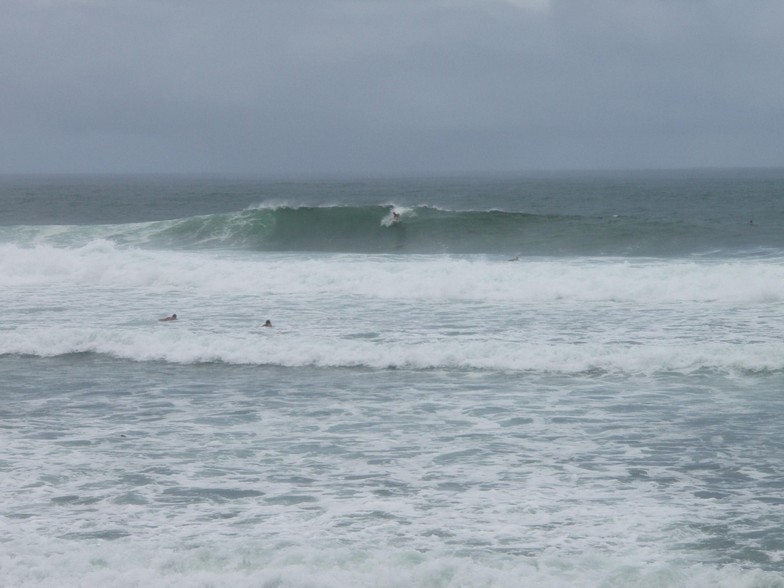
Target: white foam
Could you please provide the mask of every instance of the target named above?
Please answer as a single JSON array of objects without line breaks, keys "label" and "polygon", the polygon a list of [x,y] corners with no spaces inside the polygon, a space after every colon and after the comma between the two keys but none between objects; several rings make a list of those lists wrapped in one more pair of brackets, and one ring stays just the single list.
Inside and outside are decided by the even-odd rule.
[{"label": "white foam", "polygon": [[[784,266],[776,261],[690,261],[579,259],[522,261],[512,264],[497,259],[432,256],[286,255],[121,249],[107,241],[95,241],[81,248],[0,246],[0,300],[5,312],[0,352],[47,356],[88,351],[141,361],[154,359],[182,363],[217,361],[242,364],[488,369],[574,373],[592,370],[644,373],[672,370],[688,372],[702,368],[725,370],[776,370],[784,368],[783,317],[776,309],[783,299]],[[181,317],[177,324],[159,325],[157,318],[175,313]],[[268,318],[276,325],[273,330],[257,329]]]},{"label": "white foam", "polygon": [[0,354],[25,354],[48,357],[73,353],[92,352],[135,361],[165,361],[185,364],[211,362],[257,365],[429,369],[440,368],[525,371],[572,374],[598,370],[611,373],[650,374],[665,371],[688,373],[704,368],[726,372],[784,370],[784,343],[730,344],[633,345],[588,343],[534,344],[523,341],[468,341],[450,337],[393,342],[318,336],[309,331],[305,334],[252,331],[237,333],[215,333],[193,330],[181,324],[156,327],[51,327],[21,328],[5,331],[0,342]]},{"label": "white foam", "polygon": [[[415,211],[411,208],[392,205],[387,215],[382,218],[380,222],[381,226],[389,227],[402,221],[404,217],[409,218],[416,215]],[[397,219],[395,216],[397,213]]]},{"label": "white foam", "polygon": [[300,255],[159,251],[119,248],[101,239],[79,248],[66,249],[43,245],[27,248],[10,245],[0,245],[0,286],[59,284],[96,285],[125,288],[178,285],[217,293],[240,294],[270,293],[356,295],[384,299],[490,300],[535,303],[552,301],[664,302],[745,303],[781,301],[784,296],[779,286],[784,278],[784,265],[774,259],[746,261],[583,259],[537,259],[502,264],[498,259],[430,256]]},{"label": "white foam", "polygon": [[152,588],[238,588],[264,586],[343,588],[365,587],[398,588],[417,586],[468,586],[566,588],[581,587],[626,588],[630,586],[649,586],[659,588],[748,588],[779,585],[780,578],[777,574],[729,567],[720,568],[700,565],[668,565],[655,562],[637,562],[586,555],[565,559],[553,557],[533,558],[499,558],[495,561],[444,554],[424,554],[400,549],[383,552],[332,549],[320,551],[291,547],[272,554],[262,549],[256,553],[248,542],[235,541],[219,548],[209,547],[187,551],[173,550],[164,546],[151,550],[122,541],[85,550],[71,545],[60,545],[47,554],[31,554],[3,561],[4,579],[16,588],[61,588],[65,586],[112,586],[118,588],[141,586]]}]

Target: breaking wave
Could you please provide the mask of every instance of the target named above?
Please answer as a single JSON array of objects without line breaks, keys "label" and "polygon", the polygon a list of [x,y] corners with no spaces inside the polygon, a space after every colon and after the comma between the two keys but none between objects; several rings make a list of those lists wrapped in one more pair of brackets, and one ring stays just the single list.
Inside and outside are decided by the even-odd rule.
[{"label": "breaking wave", "polygon": [[364,206],[291,206],[283,204],[257,207],[236,212],[196,216],[155,222],[113,225],[26,226],[0,228],[0,239],[22,243],[49,242],[58,245],[80,245],[99,237],[123,245],[162,248],[214,249],[221,248],[276,252],[315,252],[449,254],[552,255],[599,255],[664,256],[721,251],[751,251],[757,253],[784,248],[782,237],[755,230],[745,225],[726,227],[676,221],[650,220],[644,221],[631,217],[607,216],[542,215],[498,210],[455,211],[431,206],[396,207],[392,204]]}]

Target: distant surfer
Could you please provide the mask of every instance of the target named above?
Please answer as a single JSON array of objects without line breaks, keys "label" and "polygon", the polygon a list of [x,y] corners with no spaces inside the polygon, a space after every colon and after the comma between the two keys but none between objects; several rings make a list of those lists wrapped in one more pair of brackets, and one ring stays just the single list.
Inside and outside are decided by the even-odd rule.
[{"label": "distant surfer", "polygon": [[507,261],[514,262],[519,260],[519,256],[515,256],[511,258]]},{"label": "distant surfer", "polygon": [[271,327],[273,326],[270,320],[268,318],[262,326],[265,327]]},{"label": "distant surfer", "polygon": [[398,212],[394,211],[392,211],[392,222],[394,223],[398,223],[400,220],[400,215]]},{"label": "distant surfer", "polygon": [[164,322],[175,321],[177,320],[177,315],[175,314],[173,314],[170,316],[159,319],[160,322]]}]

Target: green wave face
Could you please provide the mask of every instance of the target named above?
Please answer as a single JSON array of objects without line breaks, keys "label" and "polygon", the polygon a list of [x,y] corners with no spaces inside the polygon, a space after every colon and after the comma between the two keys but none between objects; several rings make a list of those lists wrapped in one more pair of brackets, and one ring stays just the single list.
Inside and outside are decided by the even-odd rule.
[{"label": "green wave face", "polygon": [[[676,221],[640,221],[633,218],[556,215],[539,215],[495,210],[477,211],[456,211],[426,206],[395,208],[388,206],[324,206],[320,207],[286,207],[246,210],[239,213],[188,218],[159,224],[147,237],[152,244],[181,247],[224,247],[266,251],[296,251],[367,253],[546,255],[672,255],[708,251],[728,246],[754,246],[754,243],[732,242],[732,236],[710,227],[694,226]],[[399,214],[399,219],[393,219],[393,210]]]},{"label": "green wave face", "polygon": [[570,234],[572,219],[495,211],[449,211],[426,206],[410,208],[394,209],[400,216],[393,219],[391,206],[368,206],[362,207],[334,206],[330,207],[286,207],[243,211],[235,214],[188,218],[160,225],[147,236],[149,242],[158,245],[188,247],[228,247],[267,251],[297,251],[371,253],[520,253],[533,247],[537,253],[546,253],[553,244],[557,233]]},{"label": "green wave face", "polygon": [[[104,238],[123,245],[181,249],[245,249],[250,251],[443,254],[493,254],[513,256],[585,255],[634,256],[663,256],[710,252],[724,249],[739,250],[783,245],[779,243],[755,242],[752,238],[760,235],[744,226],[728,231],[726,227],[692,224],[680,221],[652,220],[642,221],[633,217],[590,217],[571,215],[540,215],[496,210],[474,211],[453,211],[430,206],[394,207],[389,205],[355,206],[331,206],[271,207],[137,224],[46,227],[5,227],[0,232],[0,239],[21,242],[47,242],[69,246],[79,245],[97,238]],[[393,219],[393,210],[400,216]]]}]

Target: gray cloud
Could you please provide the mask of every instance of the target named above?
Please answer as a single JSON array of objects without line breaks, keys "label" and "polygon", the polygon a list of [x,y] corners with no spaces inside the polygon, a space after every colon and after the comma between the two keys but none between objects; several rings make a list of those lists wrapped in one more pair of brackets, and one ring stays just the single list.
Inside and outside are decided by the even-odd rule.
[{"label": "gray cloud", "polygon": [[725,0],[288,0],[207,2],[198,0],[6,0],[0,8],[0,133],[0,172],[199,172],[269,174],[375,174],[526,170],[531,169],[783,165],[784,141],[784,35],[784,4],[776,0],[733,1]]}]

